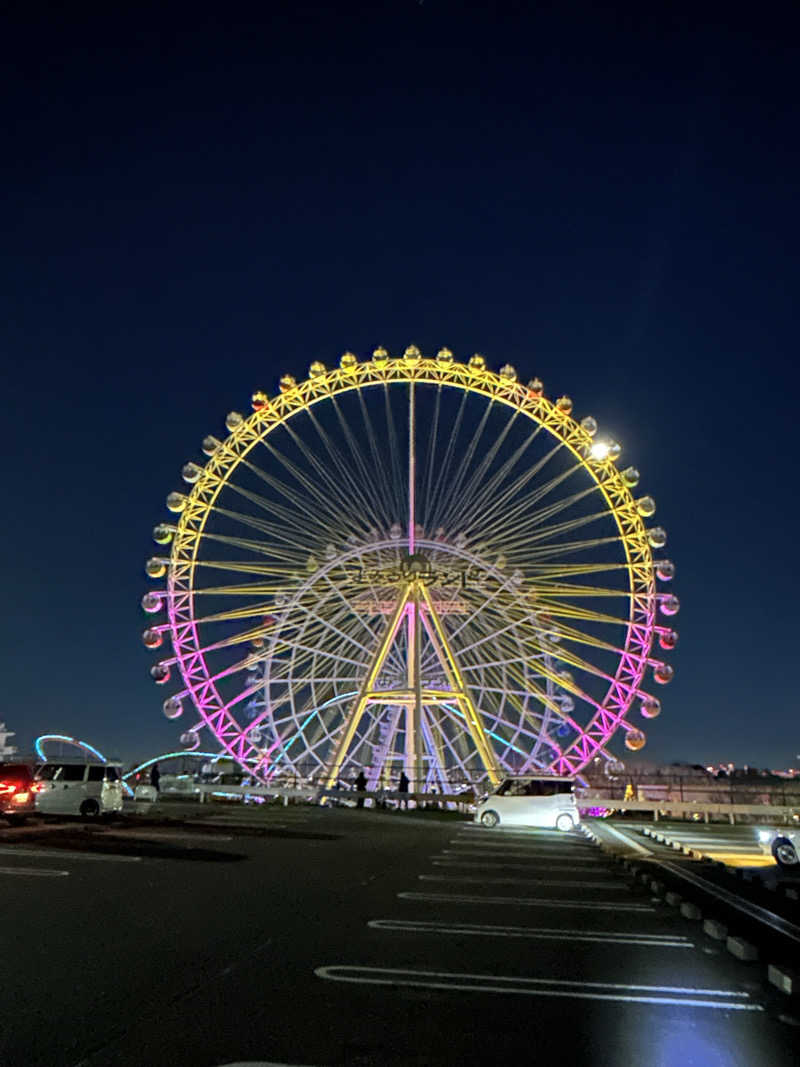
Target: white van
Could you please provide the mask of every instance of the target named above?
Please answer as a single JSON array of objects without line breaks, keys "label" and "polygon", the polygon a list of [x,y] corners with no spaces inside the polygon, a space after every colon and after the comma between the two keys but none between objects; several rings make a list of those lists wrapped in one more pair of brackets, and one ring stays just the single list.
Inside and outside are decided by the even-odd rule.
[{"label": "white van", "polygon": [[78,815],[88,818],[122,810],[123,800],[122,767],[118,764],[95,762],[53,762],[42,765],[36,773],[38,787],[35,793],[36,809],[43,814]]},{"label": "white van", "polygon": [[574,792],[575,779],[541,775],[506,779],[487,797],[477,805],[474,821],[488,827],[502,826],[524,826],[554,828],[565,831],[573,830],[579,823],[579,815]]}]

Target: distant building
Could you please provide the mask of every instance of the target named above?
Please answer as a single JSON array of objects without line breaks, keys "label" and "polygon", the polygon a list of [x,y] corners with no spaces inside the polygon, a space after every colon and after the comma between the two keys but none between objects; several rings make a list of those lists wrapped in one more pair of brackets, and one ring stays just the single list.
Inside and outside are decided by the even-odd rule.
[{"label": "distant building", "polygon": [[8,739],[16,735],[7,729],[4,722],[0,722],[0,761],[4,761],[9,757],[17,753],[17,747],[8,743]]}]

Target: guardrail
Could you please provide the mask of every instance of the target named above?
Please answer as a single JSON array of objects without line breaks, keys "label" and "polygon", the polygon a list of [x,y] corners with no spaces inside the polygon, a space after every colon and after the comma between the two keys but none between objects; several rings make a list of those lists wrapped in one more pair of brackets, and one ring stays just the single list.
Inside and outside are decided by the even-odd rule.
[{"label": "guardrail", "polygon": [[[380,805],[388,799],[400,803],[413,801],[417,804],[440,804],[444,803],[468,806],[475,803],[478,795],[471,791],[456,793],[402,792],[395,790],[374,790],[362,791],[328,788],[310,784],[306,786],[275,786],[214,783],[197,783],[191,793],[185,794],[186,800],[198,795],[202,804],[208,796],[248,796],[270,798],[283,798],[285,805],[292,798],[300,799],[354,801],[371,800]],[[657,800],[629,800],[611,799],[597,791],[579,792],[575,795],[580,808],[600,807],[619,812],[635,811],[651,813],[655,823],[662,817],[701,816],[706,824],[713,817],[726,817],[733,826],[737,816],[758,816],[787,823],[800,821],[800,806],[693,801]]]},{"label": "guardrail", "polygon": [[402,792],[394,790],[373,790],[363,791],[323,788],[317,785],[285,787],[258,785],[247,785],[215,783],[197,783],[193,790],[193,794],[200,794],[201,803],[207,795],[282,797],[286,802],[290,797],[320,799],[325,798],[356,801],[370,799],[379,803],[388,799],[404,802],[412,800],[418,803],[440,803],[444,802],[469,805],[475,803],[475,796],[474,792],[456,793],[430,793]]},{"label": "guardrail", "polygon": [[644,811],[653,813],[654,821],[658,821],[661,816],[682,815],[702,815],[705,822],[709,821],[710,816],[723,815],[728,817],[731,825],[735,824],[736,815],[757,815],[767,818],[777,818],[788,823],[800,819],[800,807],[759,804],[735,804],[716,802],[659,800],[655,801],[629,800],[610,800],[606,797],[597,795],[583,794],[578,799],[579,806],[585,806],[584,801],[590,801],[608,809],[618,811]]}]

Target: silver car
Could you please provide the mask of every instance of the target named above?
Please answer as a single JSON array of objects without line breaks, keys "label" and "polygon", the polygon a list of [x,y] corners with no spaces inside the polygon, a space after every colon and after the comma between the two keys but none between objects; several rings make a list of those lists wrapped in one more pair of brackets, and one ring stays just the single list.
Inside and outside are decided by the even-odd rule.
[{"label": "silver car", "polygon": [[782,827],[769,829],[759,830],[758,836],[759,842],[763,850],[770,853],[781,868],[797,872],[800,867],[800,829]]}]

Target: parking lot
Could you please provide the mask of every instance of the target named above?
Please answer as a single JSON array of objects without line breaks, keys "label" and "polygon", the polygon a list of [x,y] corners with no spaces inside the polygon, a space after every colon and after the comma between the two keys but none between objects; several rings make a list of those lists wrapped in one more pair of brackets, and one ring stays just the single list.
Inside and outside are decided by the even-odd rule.
[{"label": "parking lot", "polygon": [[0,1039],[0,1063],[89,1067],[160,1063],[209,1067],[235,1062],[315,1065],[468,1064],[550,1057],[560,1062],[646,1065],[794,1063],[797,1034],[784,1003],[771,995],[752,968],[733,959],[691,924],[627,881],[621,869],[578,833],[487,830],[468,823],[407,814],[289,807],[251,816],[232,810],[198,825],[174,823],[86,830],[76,823],[37,829],[0,843],[0,880],[6,903],[0,918],[3,942],[14,967]]}]

